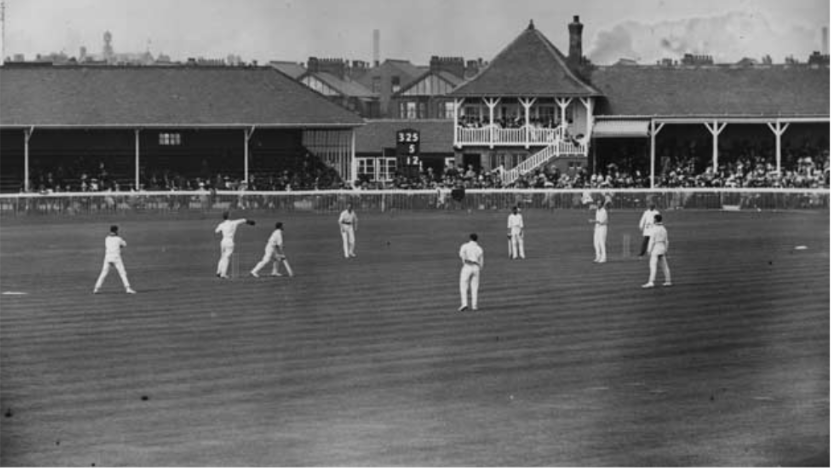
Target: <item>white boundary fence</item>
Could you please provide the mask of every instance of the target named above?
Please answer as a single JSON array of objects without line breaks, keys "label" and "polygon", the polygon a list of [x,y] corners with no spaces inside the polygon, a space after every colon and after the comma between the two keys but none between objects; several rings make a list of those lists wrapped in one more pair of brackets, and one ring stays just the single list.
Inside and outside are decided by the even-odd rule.
[{"label": "white boundary fence", "polygon": [[0,216],[46,215],[51,214],[78,215],[87,214],[213,212],[242,209],[251,210],[272,210],[294,212],[339,212],[350,202],[361,212],[386,212],[392,210],[505,210],[517,205],[523,209],[586,209],[589,205],[588,198],[598,200],[606,196],[611,197],[613,209],[643,209],[648,199],[652,200],[660,210],[686,209],[703,210],[828,210],[830,189],[688,189],[634,189],[496,190],[474,189],[466,190],[463,200],[454,200],[450,190],[314,191],[280,192],[195,191],[191,192],[121,192],[34,194],[0,194]]}]

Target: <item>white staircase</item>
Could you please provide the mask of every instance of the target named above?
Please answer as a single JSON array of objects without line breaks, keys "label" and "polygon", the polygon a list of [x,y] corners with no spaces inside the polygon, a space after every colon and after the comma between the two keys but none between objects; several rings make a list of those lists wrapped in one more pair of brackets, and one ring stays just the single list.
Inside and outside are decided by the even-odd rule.
[{"label": "white staircase", "polygon": [[514,183],[523,175],[545,164],[554,158],[564,155],[574,155],[587,156],[587,147],[583,144],[576,144],[558,139],[538,152],[532,155],[510,170],[504,171],[502,175],[502,183],[504,188]]}]

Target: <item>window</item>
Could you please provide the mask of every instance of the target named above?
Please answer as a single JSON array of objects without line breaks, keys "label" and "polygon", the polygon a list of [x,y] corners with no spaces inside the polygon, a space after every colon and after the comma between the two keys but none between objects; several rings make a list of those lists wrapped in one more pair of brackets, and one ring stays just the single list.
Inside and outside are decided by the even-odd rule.
[{"label": "window", "polygon": [[369,176],[369,180],[375,180],[375,158],[356,158],[358,166],[358,176]]},{"label": "window", "polygon": [[395,174],[397,162],[396,158],[384,158],[380,160],[379,179],[383,181],[388,181],[392,180]]},{"label": "window", "polygon": [[381,91],[381,77],[376,76],[372,78],[372,85],[371,91],[374,93],[380,93]]},{"label": "window", "polygon": [[443,103],[444,109],[443,116],[447,119],[453,119],[454,117],[454,103],[449,101]]},{"label": "window", "polygon": [[425,119],[428,118],[427,107],[427,103],[423,102],[419,102],[418,105],[418,113],[417,118],[421,119]]},{"label": "window", "polygon": [[181,133],[159,133],[159,145],[171,146],[172,145],[181,145]]},{"label": "window", "polygon": [[397,92],[401,89],[400,78],[399,76],[393,76],[391,79],[391,83],[392,93],[396,93]]},{"label": "window", "polygon": [[416,111],[417,113],[416,107],[416,103],[411,101],[410,102],[402,103],[405,107],[405,112],[403,118],[410,119],[417,119]]}]

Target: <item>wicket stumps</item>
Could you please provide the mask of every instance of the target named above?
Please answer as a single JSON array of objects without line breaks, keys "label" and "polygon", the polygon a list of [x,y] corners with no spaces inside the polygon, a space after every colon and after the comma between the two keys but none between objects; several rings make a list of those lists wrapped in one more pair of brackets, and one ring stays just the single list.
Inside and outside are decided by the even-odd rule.
[{"label": "wicket stumps", "polygon": [[622,241],[622,257],[627,258],[631,257],[631,236],[628,234],[624,234]]}]

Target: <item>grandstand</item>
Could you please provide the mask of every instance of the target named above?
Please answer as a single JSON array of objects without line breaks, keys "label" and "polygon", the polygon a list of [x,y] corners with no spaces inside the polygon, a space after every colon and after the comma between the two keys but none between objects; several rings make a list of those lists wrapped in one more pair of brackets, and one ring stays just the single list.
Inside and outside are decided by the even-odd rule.
[{"label": "grandstand", "polygon": [[[342,181],[352,180],[351,142],[353,129],[363,124],[361,119],[272,68],[206,67],[28,67],[0,66],[0,98],[4,104],[0,120],[0,170],[4,192],[45,189],[50,179],[62,189],[81,190],[82,178],[101,179],[100,167],[106,168],[106,184],[98,180],[101,190],[117,183],[121,189],[137,189],[147,184],[154,173],[172,171],[190,181],[224,175],[238,182],[261,179],[287,171],[302,172],[305,158],[317,169],[325,161]],[[301,173],[298,180],[308,179]]]}]

